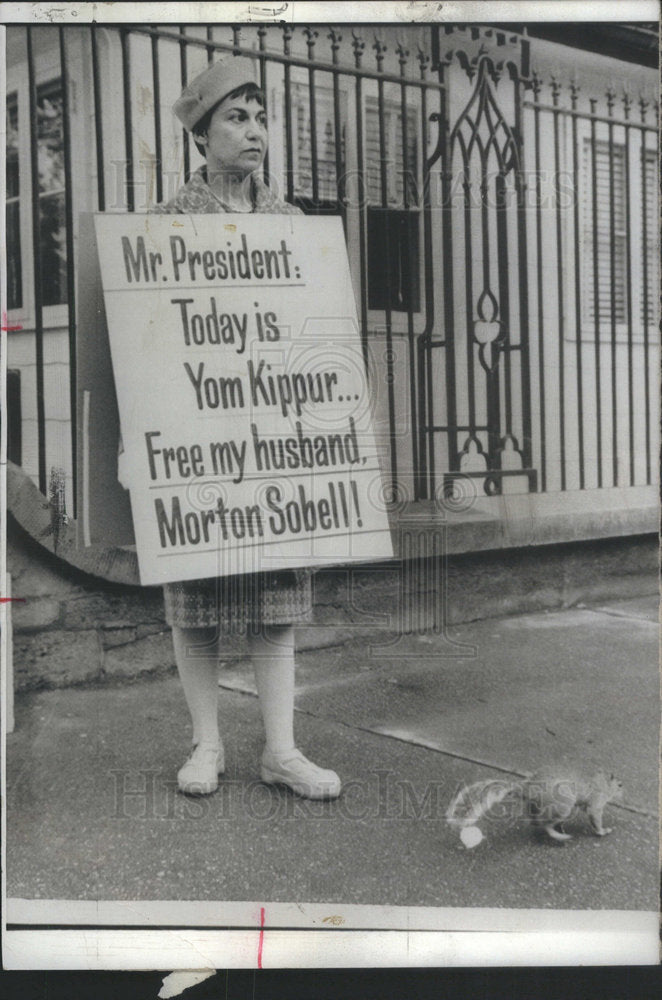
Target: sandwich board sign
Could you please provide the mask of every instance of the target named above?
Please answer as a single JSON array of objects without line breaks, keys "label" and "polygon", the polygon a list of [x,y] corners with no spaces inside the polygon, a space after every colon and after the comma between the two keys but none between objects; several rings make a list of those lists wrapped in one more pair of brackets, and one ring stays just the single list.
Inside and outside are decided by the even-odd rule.
[{"label": "sandwich board sign", "polygon": [[389,558],[393,557],[378,451],[342,225],[340,219],[269,215],[97,215],[93,217],[122,441],[118,476],[129,491],[141,584]]}]

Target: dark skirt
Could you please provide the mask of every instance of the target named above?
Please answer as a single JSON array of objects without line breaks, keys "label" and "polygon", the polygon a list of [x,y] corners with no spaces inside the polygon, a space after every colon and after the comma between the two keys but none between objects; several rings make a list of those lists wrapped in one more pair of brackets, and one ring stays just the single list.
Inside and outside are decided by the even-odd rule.
[{"label": "dark skirt", "polygon": [[164,586],[165,613],[168,625],[189,628],[219,626],[226,631],[243,631],[249,623],[273,625],[305,624],[312,621],[312,600],[311,571],[303,569],[254,574],[171,583]]}]

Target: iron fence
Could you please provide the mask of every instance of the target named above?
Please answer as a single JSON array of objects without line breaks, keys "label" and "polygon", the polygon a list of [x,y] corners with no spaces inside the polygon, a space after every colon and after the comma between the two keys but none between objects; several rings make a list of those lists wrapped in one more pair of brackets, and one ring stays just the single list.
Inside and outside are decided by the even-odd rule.
[{"label": "iron fence", "polygon": [[[149,187],[156,202],[167,197],[172,180],[169,99],[206,62],[228,52],[256,59],[268,102],[282,97],[280,169],[286,198],[312,214],[337,213],[343,221],[352,260],[365,361],[380,346],[372,374],[376,393],[383,398],[390,454],[390,489],[394,498],[428,499],[465,476],[477,481],[488,496],[514,490],[545,491],[651,483],[654,452],[657,288],[656,109],[642,96],[620,98],[620,115],[615,93],[581,95],[579,87],[530,72],[528,40],[490,29],[471,29],[483,46],[443,45],[449,25],[385,29],[373,38],[365,27],[167,26],[8,28],[24,44],[29,110],[28,182],[32,247],[44,247],[44,192],[40,117],[44,104],[35,57],[35,31],[56,36],[61,86],[59,159],[64,191],[58,239],[66,270],[72,477],[76,478],[76,217],[80,208],[116,209],[117,189],[107,186],[117,159],[117,120],[123,143],[122,207],[131,212],[148,208],[143,196]],[[32,279],[39,487],[46,493],[48,464],[44,372],[44,255],[37,249],[16,273]],[[83,53],[77,100],[88,76],[95,180],[77,188],[72,176],[77,149],[72,138],[73,44]],[[188,179],[194,154],[186,134],[178,136],[181,165]],[[143,129],[148,131],[150,183],[140,178]],[[137,80],[147,82],[153,103],[147,126]],[[114,79],[107,53],[117,46],[119,77]],[[267,159],[264,173],[273,180],[278,173]]]},{"label": "iron fence", "polygon": [[[545,491],[550,477],[548,438],[552,432],[560,444],[554,477],[560,489],[651,484],[656,416],[655,369],[652,352],[657,347],[659,292],[657,237],[658,223],[657,106],[641,96],[637,101],[638,119],[632,118],[633,97],[624,90],[619,99],[611,86],[600,99],[591,94],[584,95],[573,80],[563,85],[555,76],[546,81],[533,74],[531,100],[524,101],[524,113],[533,119],[532,166],[537,182],[533,225],[537,281],[538,383],[540,390],[539,442],[541,487]],[[541,181],[544,132],[552,134],[556,183],[554,212],[555,260],[544,252]],[[562,171],[559,156],[564,139],[567,147],[566,171],[571,205],[564,205],[558,186]],[[558,408],[555,432],[546,420],[546,397],[556,389]],[[550,277],[557,307],[549,307],[543,286],[545,273]],[[555,384],[545,375],[554,359],[559,374]]]}]

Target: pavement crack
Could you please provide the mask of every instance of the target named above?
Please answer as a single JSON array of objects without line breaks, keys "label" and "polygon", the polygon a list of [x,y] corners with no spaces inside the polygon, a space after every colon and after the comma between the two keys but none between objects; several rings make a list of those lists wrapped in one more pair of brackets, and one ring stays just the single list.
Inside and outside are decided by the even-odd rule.
[{"label": "pavement crack", "polygon": [[[409,745],[417,748],[431,751],[441,756],[486,768],[493,771],[525,779],[531,778],[534,772],[521,771],[510,765],[506,766],[465,754],[454,752],[424,740],[371,727],[346,722],[295,706],[294,713],[359,733],[363,733]],[[643,817],[657,819],[658,813],[630,803],[611,802],[614,808],[623,810]],[[220,688],[256,698],[257,692],[244,686],[219,683]]]},{"label": "pavement crack", "polygon": [[609,617],[617,618],[635,622],[637,621],[658,627],[660,623],[656,620],[641,615],[603,608],[587,608],[582,609],[592,614]]},{"label": "pavement crack", "polygon": [[[356,732],[360,732],[392,740],[422,749],[429,750],[442,756],[480,766],[501,773],[525,779],[531,778],[534,772],[519,770],[512,766],[506,766],[464,754],[454,752],[435,745],[430,742],[370,727],[344,722],[340,720],[323,716],[305,709],[295,708],[295,712],[321,721],[331,723]],[[658,813],[629,803],[611,802],[611,806],[617,809],[621,809],[644,817],[657,819]]]}]

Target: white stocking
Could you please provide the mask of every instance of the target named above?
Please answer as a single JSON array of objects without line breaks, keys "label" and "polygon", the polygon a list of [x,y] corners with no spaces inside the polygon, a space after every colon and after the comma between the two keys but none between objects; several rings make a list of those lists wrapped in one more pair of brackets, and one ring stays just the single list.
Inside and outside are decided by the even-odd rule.
[{"label": "white stocking", "polygon": [[174,626],[172,630],[176,663],[193,725],[193,743],[220,744],[218,724],[218,647],[216,628],[184,628]]},{"label": "white stocking", "polygon": [[266,748],[270,753],[282,754],[294,748],[293,720],[294,704],[294,630],[292,626],[263,626],[260,634],[249,633],[248,639],[266,737]]}]

